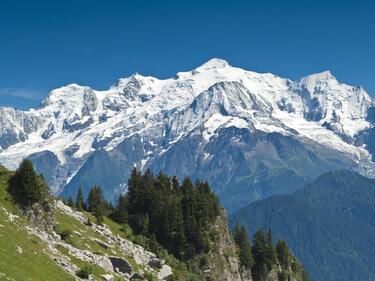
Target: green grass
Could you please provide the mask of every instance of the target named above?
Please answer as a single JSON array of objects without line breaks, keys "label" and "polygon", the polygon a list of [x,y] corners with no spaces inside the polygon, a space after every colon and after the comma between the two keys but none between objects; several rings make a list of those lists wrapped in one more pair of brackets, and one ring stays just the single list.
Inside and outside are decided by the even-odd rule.
[{"label": "green grass", "polygon": [[[46,249],[42,243],[38,238],[30,236],[23,227],[26,223],[16,208],[11,201],[6,191],[7,181],[11,174],[0,167],[0,224],[2,225],[0,228],[0,280],[6,280],[27,281],[42,281],[57,280],[55,281],[75,280],[75,278],[56,265],[52,259],[45,253]],[[7,221],[9,219],[2,208],[15,215],[19,215],[19,219],[15,220],[18,225]],[[16,250],[17,245],[22,248],[22,254],[19,254]]]},{"label": "green grass", "polygon": [[[58,266],[46,253],[47,249],[40,239],[29,235],[24,228],[27,224],[27,220],[20,215],[18,209],[11,201],[6,191],[7,182],[12,173],[5,170],[0,166],[0,276],[0,280],[33,281],[47,281],[51,280],[56,281],[75,280],[75,278]],[[116,244],[111,248],[106,249],[99,245],[94,239],[98,239],[108,244],[105,238],[86,225],[64,213],[62,210],[56,210],[56,220],[57,224],[55,229],[58,234],[66,231],[70,233],[65,242],[70,244],[77,248],[88,250],[96,254],[121,257],[127,260],[136,272],[145,271],[142,267],[135,262],[133,258],[123,254]],[[122,225],[115,222],[108,218],[104,218],[104,223],[109,227],[113,234],[129,240],[144,247],[147,241],[145,237],[135,235],[130,226],[126,224]],[[79,269],[89,266],[92,268],[92,276],[97,280],[101,280],[100,275],[107,273],[102,268],[76,258],[70,254],[67,249],[62,246],[56,247],[62,255],[69,257],[70,261],[76,265]],[[187,269],[185,265],[174,258],[164,250],[159,255],[160,258],[164,258],[173,269],[177,276],[187,276]],[[5,208],[8,212],[19,216],[15,224],[7,221],[8,218],[2,209]],[[83,212],[93,223],[97,220],[91,213]],[[16,246],[22,247],[22,254],[17,253]],[[115,276],[115,281],[122,280],[121,278]],[[179,278],[175,280],[185,280],[185,278]]]},{"label": "green grass", "polygon": [[[56,219],[58,223],[56,228],[57,232],[61,232],[67,230],[71,232],[71,235],[64,241],[80,249],[85,249],[97,254],[109,256],[115,256],[126,259],[132,267],[134,271],[139,272],[139,270],[144,270],[141,266],[136,263],[132,257],[124,255],[117,245],[111,245],[114,247],[106,249],[101,246],[95,241],[92,239],[98,239],[108,244],[104,237],[103,237],[89,227],[83,224],[77,220],[58,210],[56,214]],[[107,218],[104,218],[104,222],[110,229],[114,235],[118,235],[123,238],[131,240],[128,236],[133,238],[136,237],[133,233],[130,227],[125,227],[126,231],[124,233],[124,227]],[[95,218],[90,212],[83,212],[83,214],[93,222],[97,221]],[[72,259],[73,263],[80,267],[84,265],[76,262],[78,259]],[[77,231],[81,233],[81,236],[78,235],[72,231]],[[66,256],[66,251],[63,252]]]}]

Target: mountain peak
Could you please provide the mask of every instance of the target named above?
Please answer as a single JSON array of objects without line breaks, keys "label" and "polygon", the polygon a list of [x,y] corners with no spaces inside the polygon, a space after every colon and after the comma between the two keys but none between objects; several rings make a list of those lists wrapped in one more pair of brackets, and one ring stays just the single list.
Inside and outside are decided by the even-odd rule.
[{"label": "mountain peak", "polygon": [[314,92],[314,89],[316,85],[321,83],[324,82],[337,82],[336,78],[332,74],[330,71],[323,71],[323,72],[312,74],[304,77],[300,79],[298,84],[303,87],[310,91],[310,92]]},{"label": "mountain peak", "polygon": [[59,104],[62,102],[66,103],[69,102],[73,103],[82,96],[84,95],[84,93],[92,91],[91,87],[86,86],[82,86],[78,84],[74,83],[72,83],[54,90],[50,92],[48,96],[41,102],[41,106],[44,107],[53,104]]},{"label": "mountain peak", "polygon": [[211,69],[217,69],[224,68],[228,66],[229,66],[228,62],[222,59],[217,58],[213,58],[211,59],[196,69],[208,70]]}]

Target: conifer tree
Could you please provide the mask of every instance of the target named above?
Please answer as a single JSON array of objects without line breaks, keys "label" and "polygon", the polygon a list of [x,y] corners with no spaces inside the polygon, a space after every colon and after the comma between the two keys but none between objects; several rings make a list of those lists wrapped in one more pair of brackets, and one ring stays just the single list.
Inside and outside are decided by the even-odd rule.
[{"label": "conifer tree", "polygon": [[115,221],[122,224],[123,223],[127,223],[128,221],[128,201],[125,195],[120,195],[118,202],[111,215],[111,218]]},{"label": "conifer tree", "polygon": [[68,206],[72,208],[76,207],[75,206],[74,202],[72,197],[70,196],[68,200]]},{"label": "conifer tree", "polygon": [[[194,186],[189,178],[185,178],[182,184],[179,183],[176,177],[170,177],[160,172],[155,178],[150,171],[146,171],[143,175],[134,168],[128,183],[128,191],[126,199],[129,223],[135,232],[145,235],[150,239],[154,238],[171,253],[177,257],[185,260],[193,257],[197,254],[209,251],[211,237],[207,230],[219,214],[220,209],[217,197],[210,190],[208,184],[199,182]],[[116,207],[114,213],[115,216],[118,207]]]},{"label": "conifer tree", "polygon": [[87,201],[88,210],[93,213],[96,218],[98,223],[102,223],[103,220],[109,206],[107,202],[104,200],[104,196],[100,187],[98,186],[94,186],[90,191]]},{"label": "conifer tree", "polygon": [[83,210],[85,207],[84,199],[81,185],[78,190],[76,199],[75,206],[78,211],[83,211]]},{"label": "conifer tree", "polygon": [[93,186],[90,191],[89,194],[87,201],[88,210],[91,212],[93,212],[99,207],[103,207],[104,197],[101,188],[98,186]]},{"label": "conifer tree", "polygon": [[276,247],[277,257],[281,265],[284,269],[286,269],[288,268],[290,264],[290,260],[291,254],[287,245],[285,241],[283,240],[278,240]]},{"label": "conifer tree", "polygon": [[16,203],[20,204],[21,207],[25,207],[30,206],[35,203],[45,201],[49,194],[49,189],[43,177],[36,174],[33,168],[33,163],[29,160],[23,160],[13,176],[9,179],[8,191],[11,196]]},{"label": "conifer tree", "polygon": [[272,268],[276,264],[275,256],[275,252],[273,248],[270,244],[270,235],[266,235],[266,234],[262,228],[255,233],[253,240],[252,252],[254,259],[254,264],[252,272],[254,281],[261,281],[265,280],[267,274]]},{"label": "conifer tree", "polygon": [[238,255],[240,260],[240,264],[246,268],[247,269],[251,269],[254,263],[254,262],[251,250],[251,245],[248,236],[247,232],[244,226],[240,226],[238,223],[236,226],[233,234],[235,243],[238,247]]},{"label": "conifer tree", "polygon": [[142,177],[142,176],[135,167],[134,167],[131,173],[131,175],[128,181],[128,190],[127,195],[129,199],[129,211],[133,214],[138,212],[141,206],[141,201],[142,201],[140,189],[141,189]]}]

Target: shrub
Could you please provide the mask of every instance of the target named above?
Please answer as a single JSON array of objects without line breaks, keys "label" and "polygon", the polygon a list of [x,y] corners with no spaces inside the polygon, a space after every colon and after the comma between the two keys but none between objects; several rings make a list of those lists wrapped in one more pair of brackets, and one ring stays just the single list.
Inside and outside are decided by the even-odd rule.
[{"label": "shrub", "polygon": [[90,266],[86,266],[76,272],[76,275],[80,278],[84,279],[88,279],[90,275],[92,272],[92,268]]},{"label": "shrub", "polygon": [[60,235],[61,239],[65,241],[69,238],[71,237],[72,233],[70,230],[64,230],[59,233],[58,234]]}]

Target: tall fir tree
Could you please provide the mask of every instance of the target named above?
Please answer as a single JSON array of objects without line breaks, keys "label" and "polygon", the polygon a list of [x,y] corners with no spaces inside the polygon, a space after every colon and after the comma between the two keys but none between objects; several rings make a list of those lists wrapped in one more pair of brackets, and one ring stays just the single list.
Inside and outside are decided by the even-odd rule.
[{"label": "tall fir tree", "polygon": [[[200,253],[209,251],[210,243],[210,239],[207,229],[214,221],[219,214],[220,209],[217,197],[211,192],[207,183],[202,183],[198,182],[194,186],[189,178],[185,178],[182,184],[179,183],[176,177],[170,177],[160,172],[155,178],[150,171],[146,171],[143,175],[134,168],[128,183],[128,192],[126,198],[127,207],[129,219],[129,223],[136,232],[147,236],[151,239],[153,237],[170,252],[177,257],[183,259],[189,259]],[[116,213],[117,206],[114,212]]]},{"label": "tall fir tree", "polygon": [[235,243],[238,247],[238,255],[240,260],[240,264],[248,270],[250,270],[254,264],[254,261],[251,250],[251,245],[248,236],[247,232],[244,226],[237,224],[236,226],[233,234]]},{"label": "tall fir tree", "polygon": [[70,196],[67,203],[68,203],[68,206],[72,208],[75,208],[75,204],[73,198]]},{"label": "tall fir tree", "polygon": [[291,254],[288,247],[286,242],[283,240],[278,240],[277,244],[276,242],[276,247],[277,257],[282,268],[287,269],[290,265],[290,260]]},{"label": "tall fir tree", "polygon": [[128,211],[128,201],[126,196],[122,195],[119,196],[118,202],[111,215],[111,218],[115,221],[121,224],[126,223],[127,223],[129,218]]},{"label": "tall fir tree", "polygon": [[30,160],[23,160],[13,176],[9,179],[8,192],[12,196],[13,200],[17,203],[22,207],[26,207],[30,206],[35,203],[44,201],[48,198],[49,194],[49,189],[42,175],[37,175]]},{"label": "tall fir tree", "polygon": [[83,197],[82,187],[80,186],[78,190],[76,199],[75,206],[78,211],[83,211],[85,208],[84,195]]},{"label": "tall fir tree", "polygon": [[273,244],[270,245],[270,236],[265,233],[263,229],[259,229],[255,234],[253,240],[252,252],[254,259],[254,264],[252,272],[253,277],[254,281],[261,281],[265,280],[268,273],[276,263],[275,255],[275,251],[271,249]]},{"label": "tall fir tree", "polygon": [[105,201],[103,193],[100,187],[99,186],[95,186],[90,190],[89,195],[87,201],[88,210],[93,213],[96,218],[98,223],[102,223],[103,220],[105,215],[107,215],[107,211],[109,208],[109,204]]}]

